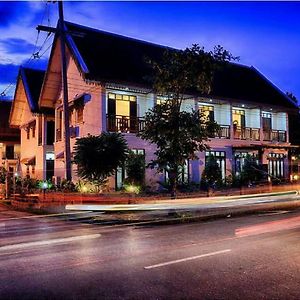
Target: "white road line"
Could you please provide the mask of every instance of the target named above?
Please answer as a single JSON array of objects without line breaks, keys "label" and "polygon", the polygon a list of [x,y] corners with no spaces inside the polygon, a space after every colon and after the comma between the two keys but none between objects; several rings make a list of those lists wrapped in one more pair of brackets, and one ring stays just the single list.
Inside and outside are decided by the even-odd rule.
[{"label": "white road line", "polygon": [[219,251],[209,253],[196,256],[189,257],[181,259],[170,261],[162,263],[149,266],[144,267],[144,269],[151,269],[161,267],[168,265],[174,264],[187,261],[193,260],[205,257],[212,256],[229,252],[232,250],[230,249],[227,249]]},{"label": "white road line", "polygon": [[28,248],[36,246],[42,246],[55,244],[62,243],[66,243],[73,242],[90,239],[94,239],[98,238],[102,235],[100,234],[92,234],[88,235],[76,236],[72,237],[62,238],[48,240],[31,242],[15,244],[8,245],[0,247],[0,252],[3,251],[21,249]]}]

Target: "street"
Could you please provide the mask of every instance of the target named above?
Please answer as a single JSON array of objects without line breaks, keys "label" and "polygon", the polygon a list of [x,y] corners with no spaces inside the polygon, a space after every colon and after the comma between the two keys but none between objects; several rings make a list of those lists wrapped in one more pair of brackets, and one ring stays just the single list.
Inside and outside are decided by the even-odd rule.
[{"label": "street", "polygon": [[82,222],[73,214],[62,216],[40,216],[8,210],[0,205],[0,299],[300,299],[300,211],[289,211],[268,212],[246,217],[228,218],[214,221],[185,224],[158,226],[151,225],[141,226],[113,226],[93,225]]}]

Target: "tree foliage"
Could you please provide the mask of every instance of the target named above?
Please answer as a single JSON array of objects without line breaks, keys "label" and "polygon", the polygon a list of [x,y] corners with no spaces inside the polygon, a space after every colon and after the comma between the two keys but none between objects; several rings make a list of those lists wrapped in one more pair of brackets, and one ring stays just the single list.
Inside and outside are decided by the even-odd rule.
[{"label": "tree foliage", "polygon": [[264,171],[262,166],[258,163],[256,158],[249,154],[245,157],[245,159],[244,164],[240,175],[241,183],[245,185],[245,184],[249,184],[262,181],[266,176],[266,172]]},{"label": "tree foliage", "polygon": [[80,178],[94,183],[95,185],[100,186],[106,182],[107,177],[113,175],[117,167],[124,163],[128,151],[127,142],[120,133],[110,133],[104,132],[98,136],[91,136],[80,138],[76,140],[74,162],[78,167],[78,174]]},{"label": "tree foliage", "polygon": [[208,155],[210,156],[206,157],[205,167],[202,174],[201,180],[204,185],[206,185],[206,187],[212,187],[219,183],[221,183],[222,179],[222,174],[221,169],[217,161],[213,155]]},{"label": "tree foliage", "polygon": [[141,138],[157,145],[157,149],[155,153],[156,159],[151,162],[152,167],[157,167],[159,171],[168,169],[172,195],[175,196],[179,166],[184,164],[185,160],[190,159],[196,159],[195,151],[203,151],[209,148],[208,143],[209,137],[213,137],[219,126],[213,121],[205,117],[204,114],[193,109],[190,111],[183,111],[182,106],[186,101],[193,98],[191,94],[209,95],[214,74],[217,69],[225,66],[227,62],[235,58],[227,51],[220,46],[215,47],[214,51],[207,52],[201,47],[196,44],[191,47],[184,50],[170,50],[166,51],[161,61],[150,61],[154,74],[152,78],[154,92],[166,100],[146,113],[145,120],[145,128],[139,134]]},{"label": "tree foliage", "polygon": [[131,151],[130,151],[126,159],[125,167],[127,176],[125,180],[127,184],[136,185],[140,185],[140,186],[144,185],[145,173],[145,156],[142,154],[137,154]]},{"label": "tree foliage", "polygon": [[0,184],[4,184],[6,180],[7,172],[5,168],[4,167],[0,167]]}]

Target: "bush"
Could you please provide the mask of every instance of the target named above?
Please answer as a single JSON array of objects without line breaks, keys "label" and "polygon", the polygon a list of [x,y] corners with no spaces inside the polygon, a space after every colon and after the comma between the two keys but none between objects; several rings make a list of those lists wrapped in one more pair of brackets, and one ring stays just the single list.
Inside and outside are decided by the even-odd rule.
[{"label": "bush", "polygon": [[57,186],[58,190],[59,190],[63,192],[76,192],[77,190],[76,185],[71,181],[69,181],[65,179],[63,179],[58,187]]}]

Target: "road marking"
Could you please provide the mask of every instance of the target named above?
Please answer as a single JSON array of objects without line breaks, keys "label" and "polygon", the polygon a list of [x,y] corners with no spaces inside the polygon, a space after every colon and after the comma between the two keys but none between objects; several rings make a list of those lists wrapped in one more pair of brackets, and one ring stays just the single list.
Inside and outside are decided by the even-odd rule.
[{"label": "road marking", "polygon": [[3,246],[0,247],[0,251],[14,250],[19,249],[24,249],[36,246],[42,246],[55,244],[62,243],[66,243],[80,241],[90,239],[94,239],[98,238],[102,235],[100,234],[92,234],[88,235],[76,236],[72,237],[62,238],[48,240],[31,242],[24,243],[14,244]]},{"label": "road marking", "polygon": [[218,251],[209,253],[196,256],[189,257],[181,259],[170,261],[162,263],[149,266],[144,267],[144,269],[151,269],[165,266],[182,262],[193,260],[206,257],[212,256],[220,254],[227,253],[231,251],[231,249],[226,249],[224,250]]}]

